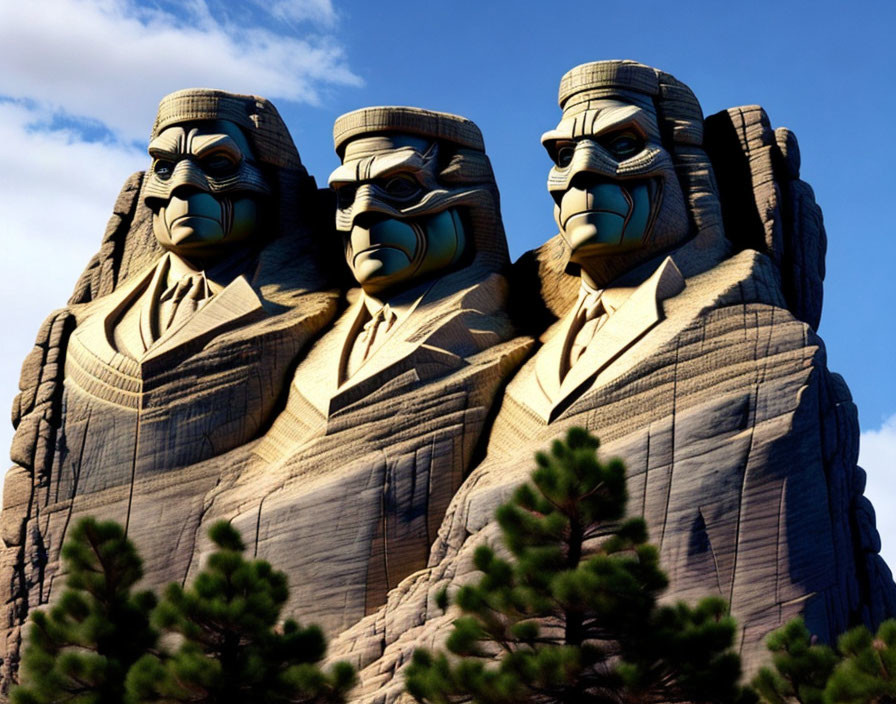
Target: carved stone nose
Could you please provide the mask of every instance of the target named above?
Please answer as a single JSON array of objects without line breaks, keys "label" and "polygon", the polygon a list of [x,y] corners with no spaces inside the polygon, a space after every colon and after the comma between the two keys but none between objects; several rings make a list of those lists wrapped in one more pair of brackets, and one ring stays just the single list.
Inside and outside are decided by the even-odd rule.
[{"label": "carved stone nose", "polygon": [[174,170],[170,181],[172,192],[186,188],[206,192],[210,191],[206,174],[190,159],[183,159],[177,163]]},{"label": "carved stone nose", "polygon": [[378,221],[384,217],[396,217],[397,214],[394,208],[383,202],[378,195],[375,189],[369,184],[363,184],[357,190],[352,207],[353,223],[357,225],[360,222],[364,222],[368,217]]},{"label": "carved stone nose", "polygon": [[569,184],[569,190],[573,189],[588,190],[595,187],[600,183],[607,180],[599,176],[599,175],[589,171],[580,171],[574,175]]}]

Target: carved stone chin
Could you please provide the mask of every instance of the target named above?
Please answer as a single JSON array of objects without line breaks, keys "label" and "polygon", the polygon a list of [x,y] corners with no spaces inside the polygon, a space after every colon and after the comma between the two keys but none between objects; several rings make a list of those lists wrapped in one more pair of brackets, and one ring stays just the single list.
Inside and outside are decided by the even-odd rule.
[{"label": "carved stone chin", "polygon": [[662,203],[662,179],[652,179],[627,182],[610,182],[598,183],[589,188],[571,188],[562,195],[559,221],[563,223],[561,231],[570,249],[570,261],[586,268],[592,259],[639,250],[649,244],[650,227]]}]

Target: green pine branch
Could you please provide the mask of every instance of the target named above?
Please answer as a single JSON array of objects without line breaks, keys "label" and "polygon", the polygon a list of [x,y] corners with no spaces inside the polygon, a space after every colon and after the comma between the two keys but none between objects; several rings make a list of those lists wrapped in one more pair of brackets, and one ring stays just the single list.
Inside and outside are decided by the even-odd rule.
[{"label": "green pine branch", "polygon": [[838,639],[836,648],[817,642],[811,635],[803,620],[798,618],[771,634],[767,640],[767,644],[772,653],[772,666],[760,669],[752,684],[762,701],[772,704],[896,704],[896,620],[883,621],[875,635],[864,625],[843,633]]},{"label": "green pine branch", "polygon": [[277,627],[281,611],[288,598],[287,577],[262,560],[246,560],[243,556],[244,546],[238,533],[226,520],[213,525],[209,533],[217,548],[189,589],[171,583],[153,615],[153,622],[162,631],[179,637],[180,645],[174,650],[148,654],[135,664],[127,678],[129,696],[133,702],[191,702],[207,704],[226,704],[232,702],[309,703],[342,702],[355,680],[354,668],[341,662],[325,674],[318,664],[325,654],[326,644],[322,632],[315,626],[304,628],[291,619]]},{"label": "green pine branch", "polygon": [[142,576],[142,564],[137,552],[119,524],[84,518],[74,526],[62,550],[67,587],[54,608],[32,612],[22,664],[21,685],[13,689],[10,700],[15,704],[48,704],[52,702],[71,702],[75,704],[121,704],[125,699],[125,679],[130,666],[155,644],[157,635],[149,623],[149,613],[155,605],[155,597],[149,592],[131,594],[131,589]]},{"label": "green pine branch", "polygon": [[[226,522],[216,523],[209,533],[217,548],[189,588],[170,583],[160,604],[151,592],[131,593],[131,588],[142,576],[141,560],[120,525],[87,518],[76,525],[62,551],[68,586],[53,609],[33,611],[22,667],[22,684],[11,692],[12,704],[136,704],[146,702],[222,704],[318,704],[342,702],[355,682],[354,667],[340,662],[325,672],[319,667],[327,646],[321,630],[314,626],[304,628],[291,619],[279,625],[280,613],[289,596],[286,576],[261,560],[245,560],[240,534]],[[165,647],[157,647],[161,631]]]},{"label": "green pine branch", "polygon": [[[475,567],[483,573],[478,583],[461,587],[453,600],[462,613],[444,644],[448,652],[417,649],[406,673],[406,689],[416,700],[436,704],[465,701],[495,704],[530,702],[736,702],[747,696],[737,685],[740,674],[739,658],[730,649],[736,628],[723,601],[709,598],[694,606],[659,607],[656,602],[668,582],[659,566],[657,549],[647,543],[647,529],[641,518],[624,519],[627,498],[624,466],[619,461],[601,462],[597,456],[598,440],[581,429],[571,429],[564,441],[554,441],[550,453],[538,453],[531,481],[518,488],[510,501],[499,508],[496,515],[510,559],[500,558],[490,546],[480,546],[474,554]],[[447,594],[441,594],[439,602],[446,607]]]}]

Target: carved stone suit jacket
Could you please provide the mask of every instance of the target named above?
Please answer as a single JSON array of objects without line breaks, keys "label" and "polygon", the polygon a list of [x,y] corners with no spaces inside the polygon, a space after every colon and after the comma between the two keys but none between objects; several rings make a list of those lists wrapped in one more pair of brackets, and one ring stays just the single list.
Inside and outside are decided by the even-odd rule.
[{"label": "carved stone suit jacket", "polygon": [[[296,370],[286,407],[238,470],[227,476],[209,498],[200,530],[202,542],[207,525],[223,517],[233,521],[259,557],[267,558],[290,576],[290,600],[285,612],[336,633],[383,603],[387,590],[425,563],[444,511],[470,465],[499,388],[531,347],[531,338],[515,338],[505,308],[507,283],[503,276],[462,270],[413,291],[409,311],[398,320],[383,343],[348,380],[339,385],[339,371],[363,315],[361,298],[353,302],[331,330],[318,341]],[[201,553],[193,561],[194,570],[201,561]]]},{"label": "carved stone suit jacket", "polygon": [[[57,433],[50,477],[35,492],[28,516],[25,552],[32,564],[27,578],[31,608],[49,601],[59,569],[60,549],[69,526],[84,514],[117,521],[126,526],[142,555],[150,586],[185,575],[189,554],[179,561],[170,559],[180,551],[172,548],[195,534],[188,521],[215,480],[213,475],[196,475],[184,468],[249,442],[263,429],[276,405],[299,350],[335,313],[334,293],[308,293],[274,304],[240,275],[177,327],[169,328],[138,360],[116,350],[112,331],[124,312],[144,295],[160,263],[126,280],[116,291],[93,302],[71,307],[77,324],[68,341],[61,406],[62,424]],[[31,481],[27,473],[17,467],[23,481]],[[16,475],[7,481],[7,493],[16,481]]]},{"label": "carved stone suit jacket", "polygon": [[431,553],[429,567],[409,577],[388,595],[387,605],[331,642],[331,658],[350,658],[364,669],[356,701],[394,701],[404,681],[399,672],[415,647],[441,643],[458,613],[452,608],[444,615],[435,605],[435,594],[444,587],[476,578],[471,556],[479,544],[501,542],[493,512],[534,469],[533,455],[572,426],[584,426],[602,439],[602,456],[620,456],[628,467],[629,513],[644,516],[671,584],[665,599],[693,601],[714,593],[728,600],[739,625],[738,645],[749,673],[763,660],[765,635],[797,614],[803,614],[811,631],[830,639],[856,618],[874,619],[894,611],[896,596],[889,571],[880,559],[872,509],[862,495],[865,474],[856,466],[858,433],[854,409],[842,378],[827,371],[821,339],[786,310],[774,267],[765,256],[746,250],[699,275],[682,280],[675,259],[687,256],[687,246],[664,261],[597,332],[583,356],[562,382],[559,378],[559,351],[570,322],[568,315],[544,335],[544,345],[509,384],[493,428],[485,458],[455,494]]}]

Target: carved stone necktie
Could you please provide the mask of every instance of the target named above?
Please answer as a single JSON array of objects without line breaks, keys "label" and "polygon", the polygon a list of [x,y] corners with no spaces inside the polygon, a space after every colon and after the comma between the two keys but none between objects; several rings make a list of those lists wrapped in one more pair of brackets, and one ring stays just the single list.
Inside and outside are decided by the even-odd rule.
[{"label": "carved stone necktie", "polygon": [[388,304],[380,308],[363,327],[355,341],[349,359],[348,372],[349,376],[354,373],[381,343],[394,324],[397,317]]},{"label": "carved stone necktie", "polygon": [[573,339],[568,345],[568,357],[565,361],[563,373],[564,376],[579,360],[587,348],[597,330],[605,323],[608,317],[607,312],[602,302],[600,293],[589,292],[583,299],[569,332],[569,336]]},{"label": "carved stone necktie", "polygon": [[178,326],[184,322],[198,310],[212,295],[209,285],[203,273],[199,272],[195,274],[186,274],[161,294],[158,305],[158,328],[159,336],[163,335],[169,328]]}]

